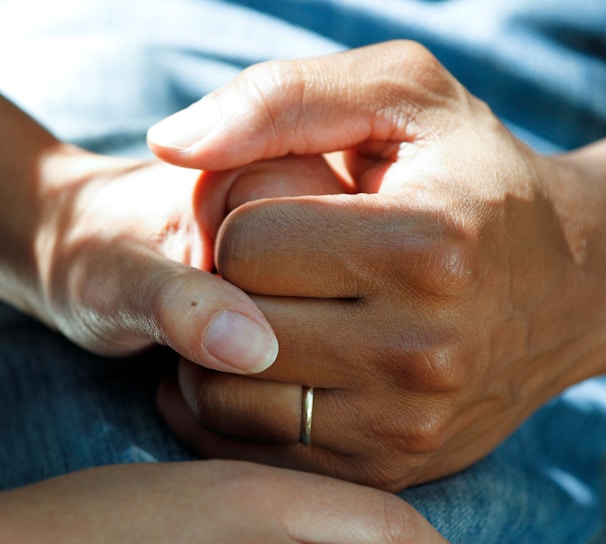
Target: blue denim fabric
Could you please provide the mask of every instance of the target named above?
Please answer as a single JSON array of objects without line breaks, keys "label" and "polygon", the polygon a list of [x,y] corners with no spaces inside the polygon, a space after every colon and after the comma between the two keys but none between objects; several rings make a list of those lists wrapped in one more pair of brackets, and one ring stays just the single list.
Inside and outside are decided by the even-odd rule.
[{"label": "blue denim fabric", "polygon": [[[246,0],[227,2],[208,0],[0,0],[0,90],[51,128],[59,136],[96,151],[125,155],[146,155],[145,132],[151,124],[227,81],[248,64],[271,58],[309,56],[394,38],[407,38],[423,42],[473,93],[483,98],[517,135],[539,150],[548,152],[575,147],[606,136],[606,2],[602,0],[441,0]],[[0,488],[9,488],[89,466],[121,462],[180,460],[191,457],[174,440],[155,413],[154,396],[162,359],[172,357],[165,351],[121,361],[103,359],[86,353],[26,317],[0,305]],[[572,388],[533,415],[521,428],[488,457],[458,475],[402,492],[452,543],[605,543],[606,378],[596,378]]]},{"label": "blue denim fabric", "polygon": [[157,384],[162,371],[174,356],[163,350],[126,360],[106,359],[85,352],[49,329],[0,303],[0,489],[8,489],[84,468],[113,463],[183,460],[193,458],[177,444],[158,416],[154,402]]}]

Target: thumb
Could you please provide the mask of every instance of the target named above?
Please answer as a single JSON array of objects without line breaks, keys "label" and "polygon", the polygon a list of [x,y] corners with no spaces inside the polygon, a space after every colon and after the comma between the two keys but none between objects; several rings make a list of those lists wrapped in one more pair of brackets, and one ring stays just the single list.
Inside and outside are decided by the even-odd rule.
[{"label": "thumb", "polygon": [[82,337],[81,331],[68,335],[90,350],[107,355],[123,355],[143,349],[153,341],[170,347],[186,358],[211,369],[243,374],[259,372],[270,366],[277,356],[278,344],[274,333],[261,311],[243,291],[217,276],[152,254],[146,259],[132,259],[128,266],[129,274],[105,279],[103,290],[87,289],[82,298],[87,301],[86,308],[80,312],[82,320],[88,324],[86,331],[94,331],[93,336]]},{"label": "thumb", "polygon": [[317,58],[262,63],[245,70],[235,80],[196,103],[153,126],[148,133],[148,143],[153,152],[163,160],[181,166],[212,170],[221,170],[238,167],[257,160],[279,157],[289,154],[316,154],[348,149],[370,141],[373,155],[393,155],[395,142],[413,142],[443,131],[440,124],[452,123],[452,117],[431,115],[436,108],[452,110],[465,104],[463,88],[425,48],[413,42],[389,42]]},{"label": "thumb", "polygon": [[153,296],[154,307],[143,310],[156,315],[160,338],[177,352],[189,359],[211,369],[239,373],[253,373],[263,371],[275,361],[278,350],[278,344],[273,330],[260,310],[244,292],[216,275],[179,265],[176,270],[165,270],[165,276]]}]

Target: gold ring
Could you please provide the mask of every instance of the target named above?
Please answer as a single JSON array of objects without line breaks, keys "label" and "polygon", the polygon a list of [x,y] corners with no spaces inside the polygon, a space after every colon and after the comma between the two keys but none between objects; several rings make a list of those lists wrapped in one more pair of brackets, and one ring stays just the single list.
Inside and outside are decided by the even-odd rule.
[{"label": "gold ring", "polygon": [[313,414],[314,392],[314,387],[303,386],[302,391],[302,414],[301,418],[300,441],[303,445],[308,446],[311,442],[312,418]]}]

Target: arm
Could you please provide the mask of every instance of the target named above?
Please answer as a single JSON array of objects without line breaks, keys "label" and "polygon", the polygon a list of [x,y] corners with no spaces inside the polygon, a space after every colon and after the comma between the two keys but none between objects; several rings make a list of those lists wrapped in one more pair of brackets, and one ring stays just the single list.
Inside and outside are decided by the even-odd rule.
[{"label": "arm", "polygon": [[109,542],[134,543],[246,542],[281,543],[311,542],[360,544],[378,542],[428,544],[446,543],[417,512],[398,498],[374,490],[316,476],[242,463],[214,461],[212,462],[102,466],[0,494],[0,541],[45,544],[72,542],[103,543]]},{"label": "arm", "polygon": [[[603,355],[606,344],[606,141],[557,157],[539,156],[513,137],[482,102],[472,96],[420,45],[396,41],[318,59],[265,64],[246,71],[236,81],[149,131],[149,141],[158,156],[177,164],[212,168],[292,153],[307,154],[343,151],[349,174],[362,194],[255,202],[238,207],[225,221],[218,244],[218,266],[223,276],[255,296],[278,335],[282,349],[276,364],[254,381],[199,371],[183,362],[180,373],[181,403],[163,403],[163,412],[180,436],[202,455],[230,456],[313,470],[393,490],[456,472],[489,453],[536,409],[571,384],[606,371]],[[311,447],[297,447],[302,384],[316,386]],[[179,138],[179,126],[214,116],[213,128]],[[179,418],[187,409],[197,415],[199,429],[179,427]],[[265,430],[274,444],[267,446],[245,441]],[[254,417],[242,427],[243,408]],[[251,232],[244,244],[240,232]]]}]

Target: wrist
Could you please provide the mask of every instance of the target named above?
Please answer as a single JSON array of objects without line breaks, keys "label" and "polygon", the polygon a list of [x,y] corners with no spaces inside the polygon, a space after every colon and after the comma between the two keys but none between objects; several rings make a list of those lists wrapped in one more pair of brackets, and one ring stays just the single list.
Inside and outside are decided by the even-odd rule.
[{"label": "wrist", "polygon": [[43,317],[38,276],[38,264],[36,254],[36,241],[41,228],[44,201],[43,178],[44,165],[49,158],[61,154],[66,147],[32,119],[12,104],[0,97],[0,116],[2,123],[0,130],[0,225],[3,235],[3,242],[0,251],[0,298],[12,305],[37,317]]},{"label": "wrist", "polygon": [[2,121],[0,128],[0,226],[3,242],[0,248],[0,299],[50,325],[55,327],[49,301],[50,275],[57,272],[53,270],[58,233],[65,222],[69,220],[69,210],[75,210],[76,191],[64,190],[92,176],[92,172],[110,159],[96,156],[60,141],[14,105],[0,97],[0,117]]},{"label": "wrist", "polygon": [[37,169],[35,202],[38,210],[30,226],[30,237],[23,242],[30,245],[32,258],[28,284],[22,286],[27,294],[32,295],[32,304],[22,309],[54,328],[60,328],[56,320],[56,308],[65,302],[62,298],[69,293],[57,287],[64,283],[59,276],[67,277],[70,264],[69,253],[66,249],[76,238],[78,231],[76,225],[87,221],[86,217],[94,213],[94,206],[87,210],[83,203],[94,184],[93,181],[106,175],[111,176],[119,164],[124,168],[132,162],[90,153],[77,147],[62,143],[59,143],[40,156]]},{"label": "wrist", "polygon": [[563,335],[561,352],[570,362],[567,375],[567,385],[577,383],[587,378],[606,372],[603,353],[606,348],[606,283],[603,276],[606,271],[606,140],[587,147],[547,159],[552,164],[546,179],[546,194],[553,206],[561,228],[563,243],[562,250],[568,253],[568,282],[565,286],[567,292],[560,295],[566,305],[557,305],[556,309],[561,315],[557,318],[565,320],[569,331],[567,343]]}]

